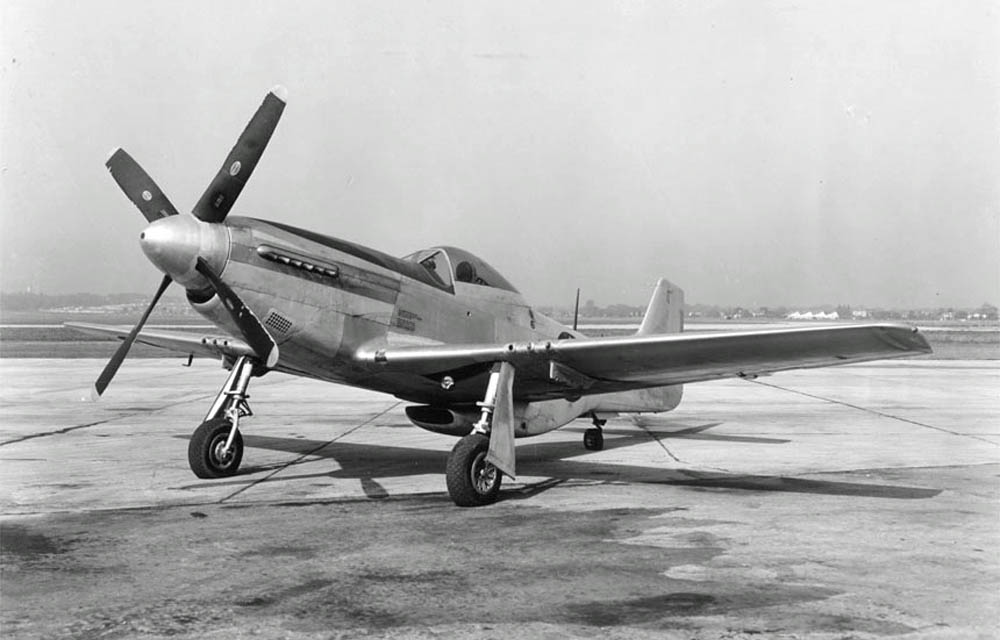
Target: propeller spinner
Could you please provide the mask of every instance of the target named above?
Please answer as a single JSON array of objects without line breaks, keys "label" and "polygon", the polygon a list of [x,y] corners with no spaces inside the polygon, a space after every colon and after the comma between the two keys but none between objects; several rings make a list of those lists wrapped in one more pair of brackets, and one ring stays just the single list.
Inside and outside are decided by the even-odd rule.
[{"label": "propeller spinner", "polygon": [[228,229],[223,224],[206,224],[189,215],[177,215],[153,221],[140,235],[140,245],[149,260],[164,273],[170,275],[175,281],[189,289],[201,289],[208,285],[204,278],[196,269],[198,258],[204,259],[217,273],[224,267],[229,245]]},{"label": "propeller spinner", "polygon": [[158,301],[171,282],[176,281],[187,288],[202,289],[209,285],[219,296],[240,332],[265,367],[272,369],[278,359],[278,348],[273,339],[249,308],[219,276],[228,252],[228,230],[222,224],[260,159],[276,127],[285,106],[287,93],[280,85],[269,92],[228,155],[220,171],[210,184],[192,211],[194,217],[181,215],[154,181],[128,153],[117,148],[105,163],[116,183],[150,223],[140,236],[141,248],[153,264],[166,275],[143,315],[106,365],[94,386],[95,395],[100,396],[111,381]]}]

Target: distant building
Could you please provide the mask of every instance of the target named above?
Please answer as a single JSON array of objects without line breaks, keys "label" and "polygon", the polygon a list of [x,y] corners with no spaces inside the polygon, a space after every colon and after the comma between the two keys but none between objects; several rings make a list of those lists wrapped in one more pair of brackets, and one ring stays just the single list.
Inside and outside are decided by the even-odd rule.
[{"label": "distant building", "polygon": [[829,312],[829,313],[821,311],[816,312],[808,311],[804,312],[794,311],[786,315],[786,319],[797,320],[836,320],[840,318],[839,312],[835,311]]}]

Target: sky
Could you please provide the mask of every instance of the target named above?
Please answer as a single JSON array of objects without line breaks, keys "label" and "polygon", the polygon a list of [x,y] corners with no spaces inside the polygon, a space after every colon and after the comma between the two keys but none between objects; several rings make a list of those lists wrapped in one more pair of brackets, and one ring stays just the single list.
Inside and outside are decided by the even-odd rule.
[{"label": "sky", "polygon": [[290,93],[283,120],[232,214],[276,220],[401,255],[437,244],[459,245],[488,260],[536,305],[571,305],[577,287],[598,304],[642,304],[658,278],[667,277],[685,290],[689,302],[758,306],[830,304],[894,307],[975,306],[1000,302],[1000,19],[996,2],[851,1],[605,2],[223,1],[199,2],[3,0],[0,17],[0,289],[47,292],[153,292],[161,276],[141,253],[137,237],[146,224],[102,166],[113,147],[128,149],[183,212],[195,204],[268,89],[281,83]]}]

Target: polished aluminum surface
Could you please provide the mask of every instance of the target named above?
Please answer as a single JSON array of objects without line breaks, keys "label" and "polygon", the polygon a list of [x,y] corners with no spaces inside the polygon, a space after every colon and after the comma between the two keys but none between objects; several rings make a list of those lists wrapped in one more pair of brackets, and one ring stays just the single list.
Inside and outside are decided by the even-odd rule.
[{"label": "polished aluminum surface", "polygon": [[229,252],[229,239],[225,225],[204,223],[189,215],[175,215],[155,220],[140,235],[140,245],[149,260],[160,270],[188,289],[198,289],[207,286],[208,282],[195,268],[199,257],[205,260],[218,273],[224,265]]}]

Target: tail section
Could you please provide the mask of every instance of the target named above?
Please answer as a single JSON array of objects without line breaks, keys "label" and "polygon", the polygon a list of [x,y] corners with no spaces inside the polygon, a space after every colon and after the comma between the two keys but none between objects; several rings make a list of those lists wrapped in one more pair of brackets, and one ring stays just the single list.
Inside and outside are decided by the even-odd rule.
[{"label": "tail section", "polygon": [[[613,413],[660,412],[672,410],[680,403],[683,393],[683,385],[674,385],[591,396],[592,410],[601,413]],[[636,335],[647,335],[682,332],[684,321],[684,293],[681,288],[665,279],[659,279],[640,327]]]},{"label": "tail section", "polygon": [[641,325],[636,335],[645,335],[682,332],[684,323],[684,293],[681,288],[662,277],[658,282],[651,298]]}]

